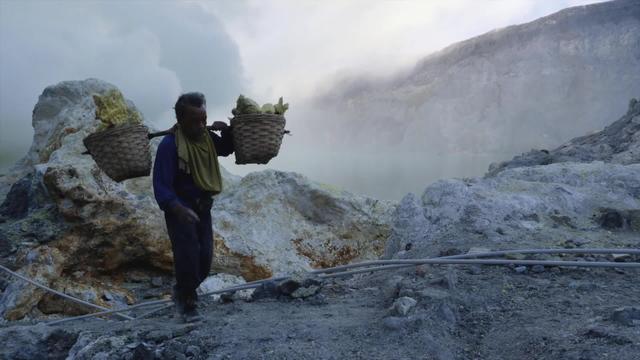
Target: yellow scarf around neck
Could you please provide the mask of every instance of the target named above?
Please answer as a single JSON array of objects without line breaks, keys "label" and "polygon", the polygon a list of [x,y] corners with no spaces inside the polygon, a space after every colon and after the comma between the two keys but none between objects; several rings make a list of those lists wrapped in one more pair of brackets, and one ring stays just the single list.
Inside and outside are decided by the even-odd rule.
[{"label": "yellow scarf around neck", "polygon": [[203,130],[206,132],[198,141],[191,140],[186,137],[179,124],[175,128],[175,139],[178,156],[179,168],[191,175],[196,185],[204,191],[210,192],[214,195],[222,192],[222,180],[216,150],[210,135],[207,130]]}]

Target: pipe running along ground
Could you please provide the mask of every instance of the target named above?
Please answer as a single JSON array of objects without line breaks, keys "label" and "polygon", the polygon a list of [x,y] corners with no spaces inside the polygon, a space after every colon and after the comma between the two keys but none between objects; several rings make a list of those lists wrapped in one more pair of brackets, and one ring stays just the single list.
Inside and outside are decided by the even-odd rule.
[{"label": "pipe running along ground", "polygon": [[[448,264],[469,265],[473,264],[484,265],[532,265],[607,268],[640,268],[640,263],[632,262],[606,262],[572,261],[517,260],[500,260],[494,259],[488,260],[472,259],[477,258],[515,254],[558,254],[562,253],[581,254],[629,254],[640,255],[640,249],[589,249],[539,249],[505,250],[480,253],[471,253],[426,259],[398,260],[380,260],[363,262],[310,271],[309,274],[316,275],[320,278],[328,278],[348,276],[353,274],[394,269],[427,264]],[[107,310],[48,322],[48,326],[75,320],[104,315],[115,314],[143,307],[171,303],[172,299],[167,299],[146,302],[120,309]],[[285,280],[289,278],[285,276],[259,280],[203,294],[202,297],[248,289],[255,288],[265,283]],[[148,316],[167,307],[167,306],[152,310],[132,320]],[[376,266],[370,268],[348,271],[344,270],[369,266]]]},{"label": "pipe running along ground", "polygon": [[[1,269],[13,276],[14,276],[35,286],[55,294],[74,302],[78,303],[94,308],[101,310],[109,310],[108,308],[88,302],[84,300],[77,298],[71,296],[38,283],[20,274],[13,271],[2,265],[0,265],[0,269]],[[123,314],[117,314],[117,315],[126,319],[130,320],[135,319],[131,317]]]}]

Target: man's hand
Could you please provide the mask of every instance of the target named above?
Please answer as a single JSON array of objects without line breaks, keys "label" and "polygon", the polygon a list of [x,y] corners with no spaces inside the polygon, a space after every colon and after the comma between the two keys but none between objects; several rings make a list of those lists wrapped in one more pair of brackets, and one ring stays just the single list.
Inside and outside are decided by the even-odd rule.
[{"label": "man's hand", "polygon": [[171,209],[173,214],[178,218],[180,222],[188,224],[192,224],[200,221],[198,215],[191,209],[187,207],[180,204],[178,204]]},{"label": "man's hand", "polygon": [[224,130],[228,128],[229,127],[225,122],[221,121],[216,121],[212,123],[211,129],[215,131],[218,130]]}]

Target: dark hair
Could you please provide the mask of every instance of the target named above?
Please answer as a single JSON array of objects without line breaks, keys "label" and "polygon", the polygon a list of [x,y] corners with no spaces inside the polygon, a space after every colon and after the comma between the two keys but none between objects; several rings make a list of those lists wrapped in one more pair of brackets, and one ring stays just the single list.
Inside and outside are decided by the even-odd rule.
[{"label": "dark hair", "polygon": [[206,101],[205,97],[202,93],[198,92],[192,92],[186,93],[180,95],[174,107],[176,118],[179,119],[182,115],[186,106],[191,106],[199,108],[199,107],[206,106]]}]

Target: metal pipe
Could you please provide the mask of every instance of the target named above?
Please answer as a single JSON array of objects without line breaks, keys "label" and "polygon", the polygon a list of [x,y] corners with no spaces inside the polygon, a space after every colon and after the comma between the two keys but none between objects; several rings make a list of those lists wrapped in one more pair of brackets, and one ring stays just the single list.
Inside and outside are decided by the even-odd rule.
[{"label": "metal pipe", "polygon": [[[589,254],[633,254],[640,255],[640,249],[601,249],[588,248],[584,249],[533,249],[492,251],[483,253],[471,253],[448,256],[436,258],[439,259],[460,259],[477,258],[495,256],[499,256],[511,254],[554,254],[558,253]],[[353,268],[386,264],[385,262],[390,260],[374,260],[372,261],[367,261],[354,264],[349,264],[323,269],[319,269],[309,272],[315,274],[328,273],[340,271]]]},{"label": "metal pipe", "polygon": [[[432,259],[398,260],[382,260],[367,262],[364,263],[377,265],[384,264],[386,266],[334,273],[330,273],[317,276],[321,278],[341,277],[360,273],[392,269],[425,264],[469,264],[492,265],[535,265],[558,266],[598,267],[629,268],[640,268],[640,263],[593,262],[577,261],[553,261],[531,260],[500,260],[460,259],[460,257],[471,257],[495,255],[494,253],[489,253],[473,254],[454,255],[459,259],[454,259],[445,257]],[[83,315],[77,317],[58,320],[47,323],[48,325],[52,325],[74,320],[95,316],[103,315],[132,310],[132,309],[140,307],[172,302],[172,300],[166,299],[137,304],[127,308],[106,311]],[[247,289],[255,288],[266,282],[279,281],[287,279],[289,277],[278,277],[276,278],[264,279],[207,293],[201,296],[206,296]],[[362,263],[340,266],[340,268],[359,267]],[[570,249],[560,249],[558,250],[548,249],[548,252],[564,250],[572,250]],[[504,251],[501,253],[516,253],[519,251]],[[632,249],[632,254],[636,251]],[[332,268],[322,270],[331,270]]]},{"label": "metal pipe", "polygon": [[576,261],[553,261],[531,260],[489,260],[471,259],[467,260],[463,259],[427,259],[423,260],[389,260],[388,265],[335,273],[322,274],[317,277],[324,278],[328,278],[348,276],[354,274],[393,269],[408,267],[425,264],[468,264],[491,265],[532,265],[555,266],[595,267],[624,268],[640,268],[640,263],[632,262],[621,263],[613,262],[598,262]]}]

